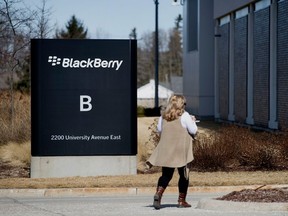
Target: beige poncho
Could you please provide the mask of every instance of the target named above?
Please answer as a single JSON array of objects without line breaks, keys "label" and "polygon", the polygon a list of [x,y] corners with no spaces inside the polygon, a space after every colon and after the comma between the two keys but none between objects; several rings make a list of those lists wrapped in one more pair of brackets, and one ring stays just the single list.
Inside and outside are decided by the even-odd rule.
[{"label": "beige poncho", "polygon": [[150,157],[147,162],[148,165],[176,168],[185,166],[193,160],[193,152],[192,143],[193,139],[188,133],[187,129],[183,128],[181,124],[180,118],[169,122],[163,119],[162,126],[162,130],[160,140],[157,146]]}]

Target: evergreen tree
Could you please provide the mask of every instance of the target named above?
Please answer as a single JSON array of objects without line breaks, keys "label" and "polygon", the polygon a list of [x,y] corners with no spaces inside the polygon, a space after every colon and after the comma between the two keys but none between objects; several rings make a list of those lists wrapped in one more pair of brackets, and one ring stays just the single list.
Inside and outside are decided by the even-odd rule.
[{"label": "evergreen tree", "polygon": [[131,39],[135,39],[136,41],[137,38],[137,34],[135,26],[131,31],[130,35],[129,33],[129,38]]},{"label": "evergreen tree", "polygon": [[176,18],[175,21],[175,27],[177,30],[181,30],[182,27],[181,24],[183,20],[182,16],[181,15],[180,13]]},{"label": "evergreen tree", "polygon": [[76,18],[75,15],[73,15],[66,25],[66,30],[63,30],[63,28],[60,32],[56,31],[56,38],[59,39],[86,39],[88,30],[86,29],[84,29],[84,27],[83,23]]}]

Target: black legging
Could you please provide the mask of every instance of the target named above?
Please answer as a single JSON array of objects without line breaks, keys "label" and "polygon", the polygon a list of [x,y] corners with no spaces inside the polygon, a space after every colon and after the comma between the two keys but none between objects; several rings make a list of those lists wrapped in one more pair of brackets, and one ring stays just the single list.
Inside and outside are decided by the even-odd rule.
[{"label": "black legging", "polygon": [[[166,188],[168,185],[173,176],[175,168],[163,167],[162,168],[162,175],[159,179],[158,182],[158,186],[163,186],[161,187]],[[189,179],[186,179],[184,174],[185,170],[184,171],[185,167],[179,167],[181,168],[177,168],[180,177],[179,178],[178,185],[179,193],[187,193],[189,183]]]}]

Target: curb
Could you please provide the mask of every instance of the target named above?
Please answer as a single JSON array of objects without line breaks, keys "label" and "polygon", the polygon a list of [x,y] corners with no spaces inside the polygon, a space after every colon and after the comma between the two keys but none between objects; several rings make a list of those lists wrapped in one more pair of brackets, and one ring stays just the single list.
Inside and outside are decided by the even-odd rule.
[{"label": "curb", "polygon": [[[15,197],[19,196],[28,197],[56,197],[79,196],[85,196],[108,195],[124,195],[122,194],[131,195],[150,195],[155,193],[155,188],[149,187],[133,187],[129,188],[125,187],[126,188],[64,188],[42,189],[0,189],[0,197]],[[234,191],[238,191],[244,189],[256,189],[262,185],[244,185],[242,186],[205,186],[189,187],[188,195],[189,193],[192,197],[194,193],[228,193]],[[168,187],[164,193],[171,194],[178,194],[178,187]],[[265,188],[271,188],[288,187],[288,185],[266,185]]]},{"label": "curb", "polygon": [[264,212],[275,211],[288,211],[288,203],[266,203],[246,202],[242,202],[226,201],[211,199],[203,199],[198,202],[196,209],[215,210],[225,212],[232,212],[230,211],[237,212],[244,212],[242,211],[249,212],[260,211]]}]

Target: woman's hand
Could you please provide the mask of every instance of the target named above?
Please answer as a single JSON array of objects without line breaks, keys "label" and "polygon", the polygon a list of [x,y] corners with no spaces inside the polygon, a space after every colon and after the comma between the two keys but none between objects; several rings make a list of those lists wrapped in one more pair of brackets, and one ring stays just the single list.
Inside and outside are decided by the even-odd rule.
[{"label": "woman's hand", "polygon": [[196,122],[196,117],[193,115],[191,115],[191,117],[192,121]]},{"label": "woman's hand", "polygon": [[201,121],[199,119],[198,121],[194,115],[193,115],[191,115],[192,122],[193,121],[197,123]]}]

